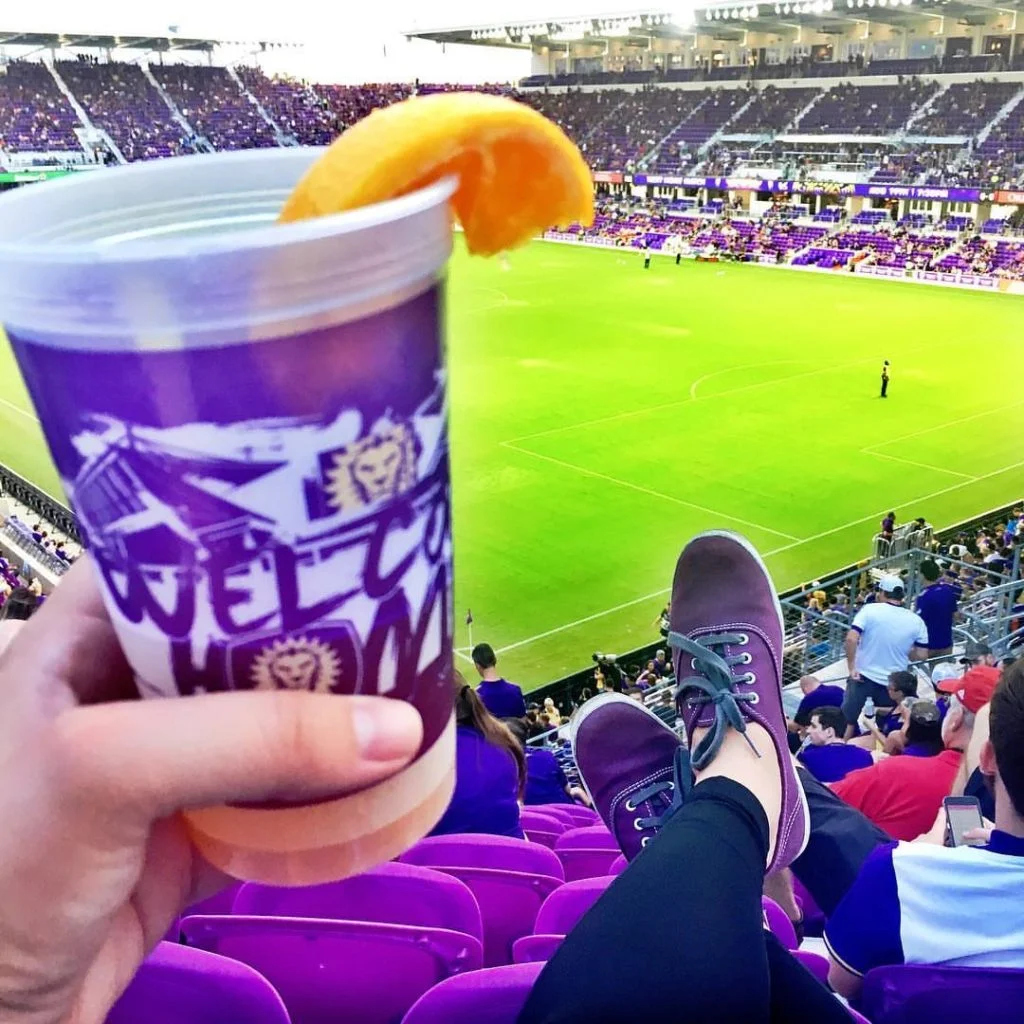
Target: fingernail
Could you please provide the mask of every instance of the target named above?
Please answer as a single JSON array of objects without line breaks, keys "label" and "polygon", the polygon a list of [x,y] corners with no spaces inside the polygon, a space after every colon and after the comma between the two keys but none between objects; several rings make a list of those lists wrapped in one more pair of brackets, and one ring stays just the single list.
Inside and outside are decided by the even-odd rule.
[{"label": "fingernail", "polygon": [[354,697],[353,724],[356,742],[362,756],[369,760],[380,761],[390,761],[412,757],[419,745],[422,737],[422,723],[418,711],[411,705],[403,701],[384,697]]}]

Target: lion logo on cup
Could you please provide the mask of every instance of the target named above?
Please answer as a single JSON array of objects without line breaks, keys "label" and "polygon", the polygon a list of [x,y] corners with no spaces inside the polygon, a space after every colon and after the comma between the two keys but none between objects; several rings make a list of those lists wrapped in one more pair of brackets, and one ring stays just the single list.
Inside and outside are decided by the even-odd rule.
[{"label": "lion logo on cup", "polygon": [[399,423],[393,426],[375,431],[333,454],[333,467],[327,471],[327,490],[330,502],[338,511],[348,511],[361,508],[385,499],[394,498],[412,488],[416,481],[416,442],[414,433],[407,423]]},{"label": "lion logo on cup", "polygon": [[340,674],[339,660],[333,649],[321,640],[304,637],[296,637],[276,641],[262,650],[253,662],[251,668],[252,682],[257,690],[301,690],[317,692],[329,692],[338,681]]}]

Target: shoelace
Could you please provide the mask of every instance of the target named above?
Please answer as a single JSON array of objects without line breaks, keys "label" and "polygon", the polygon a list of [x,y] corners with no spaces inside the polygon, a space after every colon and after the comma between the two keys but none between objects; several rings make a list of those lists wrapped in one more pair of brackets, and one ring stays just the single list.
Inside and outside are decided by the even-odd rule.
[{"label": "shoelace", "polygon": [[[660,830],[674,813],[682,807],[693,785],[693,773],[688,749],[679,746],[674,756],[673,767],[673,779],[653,783],[637,791],[626,803],[626,810],[635,811],[645,802],[657,802],[664,807],[663,813],[634,819],[634,827],[639,831],[651,829]],[[643,837],[641,846],[645,848],[652,837]]]},{"label": "shoelace", "polygon": [[714,704],[715,717],[711,727],[691,752],[691,759],[694,770],[700,771],[713,760],[721,746],[727,727],[731,726],[740,733],[757,756],[762,756],[746,733],[746,724],[739,703],[757,704],[759,698],[756,693],[734,693],[733,686],[753,683],[757,679],[751,671],[736,676],[732,673],[736,666],[750,664],[750,653],[724,656],[723,652],[726,647],[744,646],[750,641],[746,633],[730,632],[710,634],[695,640],[671,631],[667,640],[671,646],[690,656],[698,675],[681,678],[676,689],[676,700],[681,703],[687,691],[697,691],[696,696],[686,696],[687,700],[698,705]]}]

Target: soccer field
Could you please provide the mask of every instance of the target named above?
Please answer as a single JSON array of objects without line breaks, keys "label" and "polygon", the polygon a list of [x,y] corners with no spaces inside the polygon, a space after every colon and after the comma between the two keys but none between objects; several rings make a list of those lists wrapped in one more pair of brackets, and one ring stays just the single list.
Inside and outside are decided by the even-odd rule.
[{"label": "soccer field", "polygon": [[[593,650],[621,652],[651,640],[681,544],[694,533],[714,526],[741,530],[763,551],[781,589],[868,555],[877,520],[891,507],[904,519],[921,514],[940,527],[1021,497],[1024,460],[1019,450],[1022,398],[1014,391],[1024,299],[832,275],[655,259],[649,272],[636,253],[537,243],[511,256],[511,268],[457,254],[452,266],[449,310],[457,636],[465,659],[467,607],[472,609],[474,638],[495,645],[505,674],[533,687],[584,666]],[[56,495],[61,491],[7,347],[0,354],[0,460]],[[889,400],[877,398],[882,359],[893,362]]]}]

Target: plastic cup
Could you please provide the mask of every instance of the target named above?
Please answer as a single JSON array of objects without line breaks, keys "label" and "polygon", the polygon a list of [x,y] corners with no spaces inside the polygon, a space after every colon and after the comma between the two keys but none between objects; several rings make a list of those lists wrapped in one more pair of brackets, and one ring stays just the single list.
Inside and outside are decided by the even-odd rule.
[{"label": "plastic cup", "polygon": [[21,189],[0,198],[0,313],[102,582],[105,603],[144,696],[168,698],[213,691],[275,688],[384,695],[413,702],[424,720],[424,742],[415,760],[398,775],[367,789],[310,805],[234,806],[194,810],[185,816],[195,841],[208,860],[234,876],[297,885],[345,876],[395,855],[433,827],[449,802],[454,778],[450,505],[442,305],[444,267],[452,245],[447,181],[403,198],[343,214],[285,225],[272,223],[286,196],[320,150],[281,149],[179,158],[87,173]]}]

